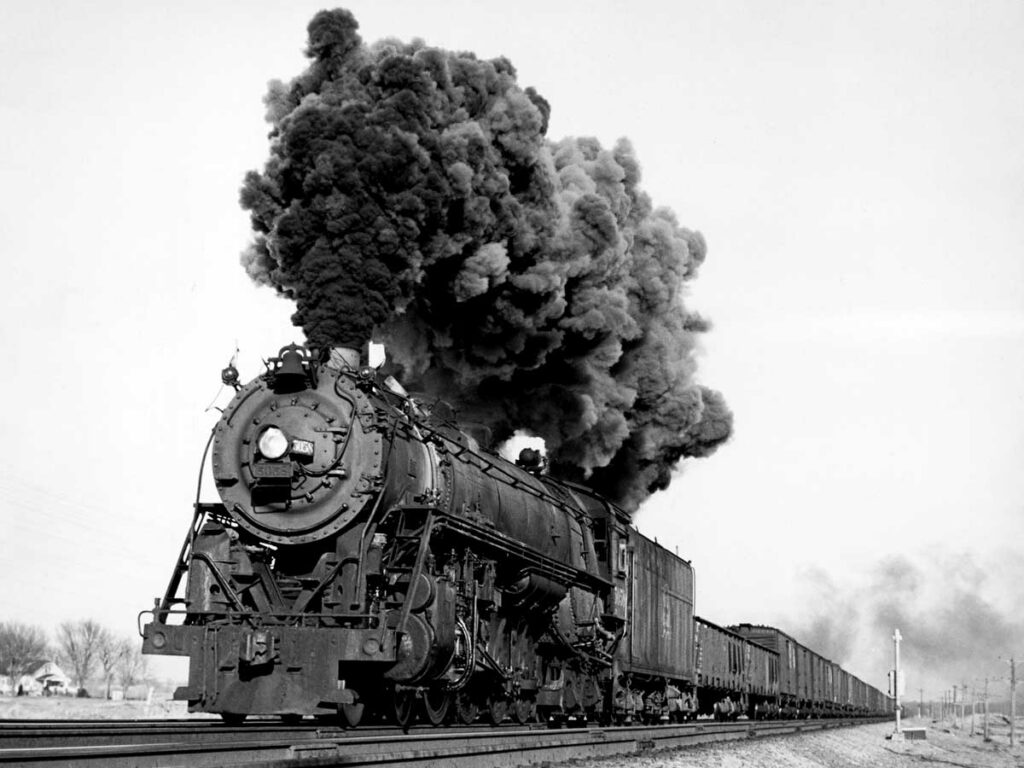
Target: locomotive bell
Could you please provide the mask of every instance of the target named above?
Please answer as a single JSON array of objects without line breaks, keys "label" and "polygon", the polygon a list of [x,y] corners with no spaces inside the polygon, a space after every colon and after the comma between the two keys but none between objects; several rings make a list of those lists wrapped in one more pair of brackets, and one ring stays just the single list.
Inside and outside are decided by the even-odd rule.
[{"label": "locomotive bell", "polygon": [[298,347],[294,344],[282,349],[279,356],[280,363],[274,372],[274,383],[276,389],[284,391],[294,391],[306,388],[307,376],[302,357]]}]

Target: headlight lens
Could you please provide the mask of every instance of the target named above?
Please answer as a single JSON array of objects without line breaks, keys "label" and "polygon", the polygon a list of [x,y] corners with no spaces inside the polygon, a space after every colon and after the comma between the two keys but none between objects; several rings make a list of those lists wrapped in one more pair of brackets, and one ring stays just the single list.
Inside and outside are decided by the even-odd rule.
[{"label": "headlight lens", "polygon": [[258,441],[258,448],[262,456],[268,459],[275,460],[282,458],[288,452],[289,446],[289,440],[282,430],[276,427],[268,427],[261,435]]}]

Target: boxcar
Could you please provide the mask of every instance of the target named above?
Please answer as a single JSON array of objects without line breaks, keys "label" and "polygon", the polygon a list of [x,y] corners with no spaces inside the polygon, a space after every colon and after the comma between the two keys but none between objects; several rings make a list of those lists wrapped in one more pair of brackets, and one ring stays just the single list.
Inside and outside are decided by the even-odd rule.
[{"label": "boxcar", "polygon": [[718,719],[733,718],[745,713],[751,718],[765,717],[774,714],[774,705],[778,691],[778,654],[745,638],[740,634],[698,617],[694,621],[695,670],[698,688],[698,706],[700,714],[714,714]]},{"label": "boxcar", "polygon": [[833,710],[837,715],[842,714],[848,714],[851,710],[851,704],[849,696],[849,673],[842,669],[838,663],[832,663],[833,681]]},{"label": "boxcar", "polygon": [[699,617],[694,618],[694,664],[698,689],[698,710],[700,714],[714,714],[717,719],[734,719],[748,708],[745,662],[746,658],[746,640],[740,635]]},{"label": "boxcar", "polygon": [[815,652],[809,649],[812,682],[810,699],[812,716],[819,717],[825,714],[827,706],[831,699],[831,687],[830,683],[831,671],[831,662]]},{"label": "boxcar", "polygon": [[853,675],[850,675],[849,685],[850,687],[850,695],[851,703],[854,713],[863,714],[867,712],[868,708],[866,686],[860,679]]},{"label": "boxcar", "polygon": [[748,714],[755,719],[766,717],[776,717],[778,713],[779,679],[779,654],[749,639],[745,639],[747,659],[749,709]]},{"label": "boxcar", "polygon": [[824,701],[824,667],[826,660],[777,628],[762,625],[740,624],[729,628],[744,637],[778,654],[779,660],[779,691],[781,714],[788,717],[808,716],[820,709]]}]

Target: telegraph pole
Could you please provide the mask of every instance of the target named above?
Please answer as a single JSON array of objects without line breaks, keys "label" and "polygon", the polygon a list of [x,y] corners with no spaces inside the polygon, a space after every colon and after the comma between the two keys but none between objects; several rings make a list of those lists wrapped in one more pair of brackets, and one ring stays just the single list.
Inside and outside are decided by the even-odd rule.
[{"label": "telegraph pole", "polygon": [[957,727],[957,693],[958,687],[955,683],[952,687],[952,714],[953,728]]},{"label": "telegraph pole", "polygon": [[923,688],[919,688],[919,716],[918,714],[919,719],[924,719],[923,698]]},{"label": "telegraph pole", "polygon": [[975,714],[977,694],[977,690],[976,686],[971,688],[971,706],[972,710],[971,717],[971,728],[970,735],[973,736],[975,732]]},{"label": "telegraph pole", "polygon": [[989,740],[989,723],[988,700],[988,688],[989,678],[985,677],[984,702],[984,738],[987,743]]},{"label": "telegraph pole", "polygon": [[1015,668],[1015,661],[1012,656],[1010,660],[1011,674],[1010,697],[1010,732],[1009,741],[1011,749],[1013,748],[1015,736],[1015,687],[1016,683]]},{"label": "telegraph pole", "polygon": [[893,684],[895,700],[895,735],[901,734],[900,692],[900,674],[899,645],[902,637],[898,628],[896,628],[893,635],[894,647],[894,656],[895,664],[893,678]]}]

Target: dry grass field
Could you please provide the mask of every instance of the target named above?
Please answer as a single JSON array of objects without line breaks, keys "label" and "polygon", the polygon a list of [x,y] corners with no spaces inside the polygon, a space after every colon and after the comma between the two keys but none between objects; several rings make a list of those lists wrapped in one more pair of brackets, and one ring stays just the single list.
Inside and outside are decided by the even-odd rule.
[{"label": "dry grass field", "polygon": [[0,696],[0,719],[60,719],[93,720],[204,717],[208,715],[189,715],[186,710],[186,702],[171,701],[169,694],[155,695],[149,704],[144,701],[110,701],[100,698],[81,699],[61,696],[47,697],[26,696],[20,697]]}]

